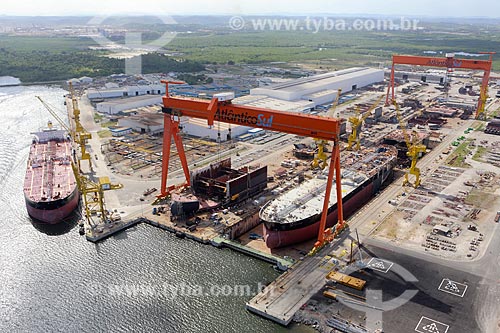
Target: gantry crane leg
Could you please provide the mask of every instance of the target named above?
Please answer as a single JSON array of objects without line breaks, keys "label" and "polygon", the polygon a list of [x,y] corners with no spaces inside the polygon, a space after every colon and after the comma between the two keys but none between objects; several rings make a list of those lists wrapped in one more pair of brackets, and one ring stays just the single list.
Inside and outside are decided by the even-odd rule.
[{"label": "gantry crane leg", "polygon": [[171,145],[172,133],[172,129],[173,123],[172,116],[165,114],[164,117],[164,132],[163,136],[162,157],[162,173],[161,182],[160,197],[164,197],[168,196],[167,181],[168,177],[168,173]]},{"label": "gantry crane leg", "polygon": [[[337,207],[342,207],[341,171],[340,170],[340,147],[337,141],[335,142],[331,157],[325,195],[319,229],[318,238],[318,242],[316,242],[315,247],[318,248],[324,245],[328,241],[331,236],[331,231],[325,231],[328,213],[329,203],[333,181],[333,177],[335,173],[335,177],[337,202]],[[338,212],[338,220],[336,229],[336,233],[344,228],[343,212],[341,208]]]},{"label": "gantry crane leg", "polygon": [[186,185],[190,185],[190,176],[189,172],[188,165],[182,140],[179,127],[179,121],[177,120],[171,120],[172,122],[171,129],[173,138],[176,145],[177,150],[181,163],[185,177],[186,181]]},{"label": "gantry crane leg", "polygon": [[179,121],[174,119],[172,115],[164,114],[164,129],[162,153],[162,173],[160,194],[159,197],[162,198],[167,197],[171,191],[178,187],[174,185],[167,188],[168,170],[172,140],[173,137],[184,173],[186,179],[186,183],[180,187],[182,187],[190,184],[190,178],[189,171],[186,157],[179,128]]}]

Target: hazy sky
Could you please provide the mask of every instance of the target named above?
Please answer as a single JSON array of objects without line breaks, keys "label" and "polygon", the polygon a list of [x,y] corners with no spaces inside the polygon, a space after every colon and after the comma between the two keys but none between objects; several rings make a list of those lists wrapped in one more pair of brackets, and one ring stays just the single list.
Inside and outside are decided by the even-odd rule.
[{"label": "hazy sky", "polygon": [[84,1],[78,0],[20,0],[2,0],[0,6],[0,15],[59,15],[132,14],[159,14],[164,15],[187,14],[236,14],[240,15],[249,14],[305,14],[311,13],[348,14],[369,14],[392,15],[421,16],[472,17],[470,16],[500,17],[500,0],[494,0],[440,0],[415,0],[411,1],[391,0],[304,0],[300,1],[286,0],[179,0],[175,1],[169,0],[88,0]]}]

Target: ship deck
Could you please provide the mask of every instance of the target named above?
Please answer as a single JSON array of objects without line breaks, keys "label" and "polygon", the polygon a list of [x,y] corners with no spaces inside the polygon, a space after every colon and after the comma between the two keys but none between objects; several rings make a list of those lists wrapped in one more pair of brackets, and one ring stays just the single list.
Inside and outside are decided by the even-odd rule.
[{"label": "ship deck", "polygon": [[30,150],[24,184],[24,192],[26,197],[35,202],[48,202],[64,198],[68,196],[75,190],[76,182],[71,165],[71,144],[67,141],[50,141],[46,142],[36,142],[31,145]]},{"label": "ship deck", "polygon": [[[327,177],[326,175],[321,175],[314,178],[307,180],[298,186],[270,201],[262,208],[260,217],[265,221],[284,224],[296,222],[314,215],[320,214],[322,210]],[[342,171],[342,197],[344,198],[385,167],[396,160],[397,156],[397,150],[393,147],[385,147],[369,148],[365,149],[359,152],[346,152],[342,158],[341,165],[345,167]],[[337,200],[337,196],[336,187],[334,182],[329,200],[329,207],[333,206]]]}]

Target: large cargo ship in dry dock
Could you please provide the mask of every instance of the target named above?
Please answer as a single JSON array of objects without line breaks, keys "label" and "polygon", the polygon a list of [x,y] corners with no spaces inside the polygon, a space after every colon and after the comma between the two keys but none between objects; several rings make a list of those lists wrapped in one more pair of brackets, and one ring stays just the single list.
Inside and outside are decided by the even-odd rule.
[{"label": "large cargo ship in dry dock", "polygon": [[72,144],[68,139],[66,131],[52,128],[52,124],[49,121],[49,127],[39,132],[35,132],[33,140],[30,148],[24,184],[24,193],[27,210],[29,215],[38,221],[51,224],[55,224],[60,222],[74,211],[78,205],[79,199],[79,193],[76,181],[71,165]]},{"label": "large cargo ship in dry dock", "polygon": [[[264,237],[268,248],[277,248],[298,243],[317,237],[319,230],[319,222],[322,210],[327,178],[324,174],[306,181],[266,203],[260,211],[260,218],[264,225]],[[343,152],[341,157],[342,177],[342,189],[344,216],[346,218],[357,210],[373,196],[391,176],[397,159],[397,148],[384,145],[377,147],[367,148],[357,152]],[[332,227],[337,221],[336,187],[334,183],[331,193],[327,221],[327,226]]]}]

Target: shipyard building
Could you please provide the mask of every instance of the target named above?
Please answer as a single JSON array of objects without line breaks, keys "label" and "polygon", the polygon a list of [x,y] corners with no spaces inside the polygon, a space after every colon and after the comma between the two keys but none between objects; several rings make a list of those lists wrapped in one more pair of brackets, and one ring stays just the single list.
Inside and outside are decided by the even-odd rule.
[{"label": "shipyard building", "polygon": [[[267,108],[275,110],[291,112],[309,112],[319,105],[323,104],[330,103],[337,97],[338,89],[342,89],[342,93],[346,93],[384,80],[384,74],[383,70],[370,68],[360,68],[356,67],[302,78],[289,80],[282,82],[256,88],[250,90],[250,95],[239,97],[233,100],[233,104],[241,104],[263,108]],[[216,138],[218,134],[218,125],[214,126],[210,129],[205,122],[191,121],[190,119],[183,124],[184,131],[189,134],[203,137]],[[231,132],[231,137],[237,137],[246,134],[252,128],[244,126],[232,125]],[[228,137],[230,125],[220,125],[221,140],[225,141]]]},{"label": "shipyard building", "polygon": [[[251,89],[250,94],[233,99],[232,103],[290,112],[309,112],[319,105],[330,103],[336,98],[339,89],[346,93],[384,80],[384,71],[379,69],[356,67],[297,79],[293,79]],[[126,111],[143,107],[161,107],[161,98],[165,91],[165,85],[145,85],[143,86],[110,87],[98,90],[89,89],[87,95],[90,100],[95,103],[97,111],[111,115],[121,114],[125,115],[118,123],[118,127],[130,128],[136,132],[158,134],[162,132],[163,119],[161,114],[146,115],[142,113],[130,117]],[[214,126],[208,126],[206,121],[202,120],[182,117],[181,124],[184,133],[189,135],[224,141],[234,138],[245,136],[254,137],[251,127],[214,122]]]},{"label": "shipyard building", "polygon": [[346,93],[375,83],[384,81],[384,71],[380,69],[354,67],[356,68],[351,68],[327,73],[291,80],[283,83],[273,84],[266,87],[259,87],[250,90],[250,95],[257,96],[264,96],[284,101],[299,102],[310,102],[313,107],[318,105],[332,102],[336,97],[338,89],[342,89],[342,93]]}]

